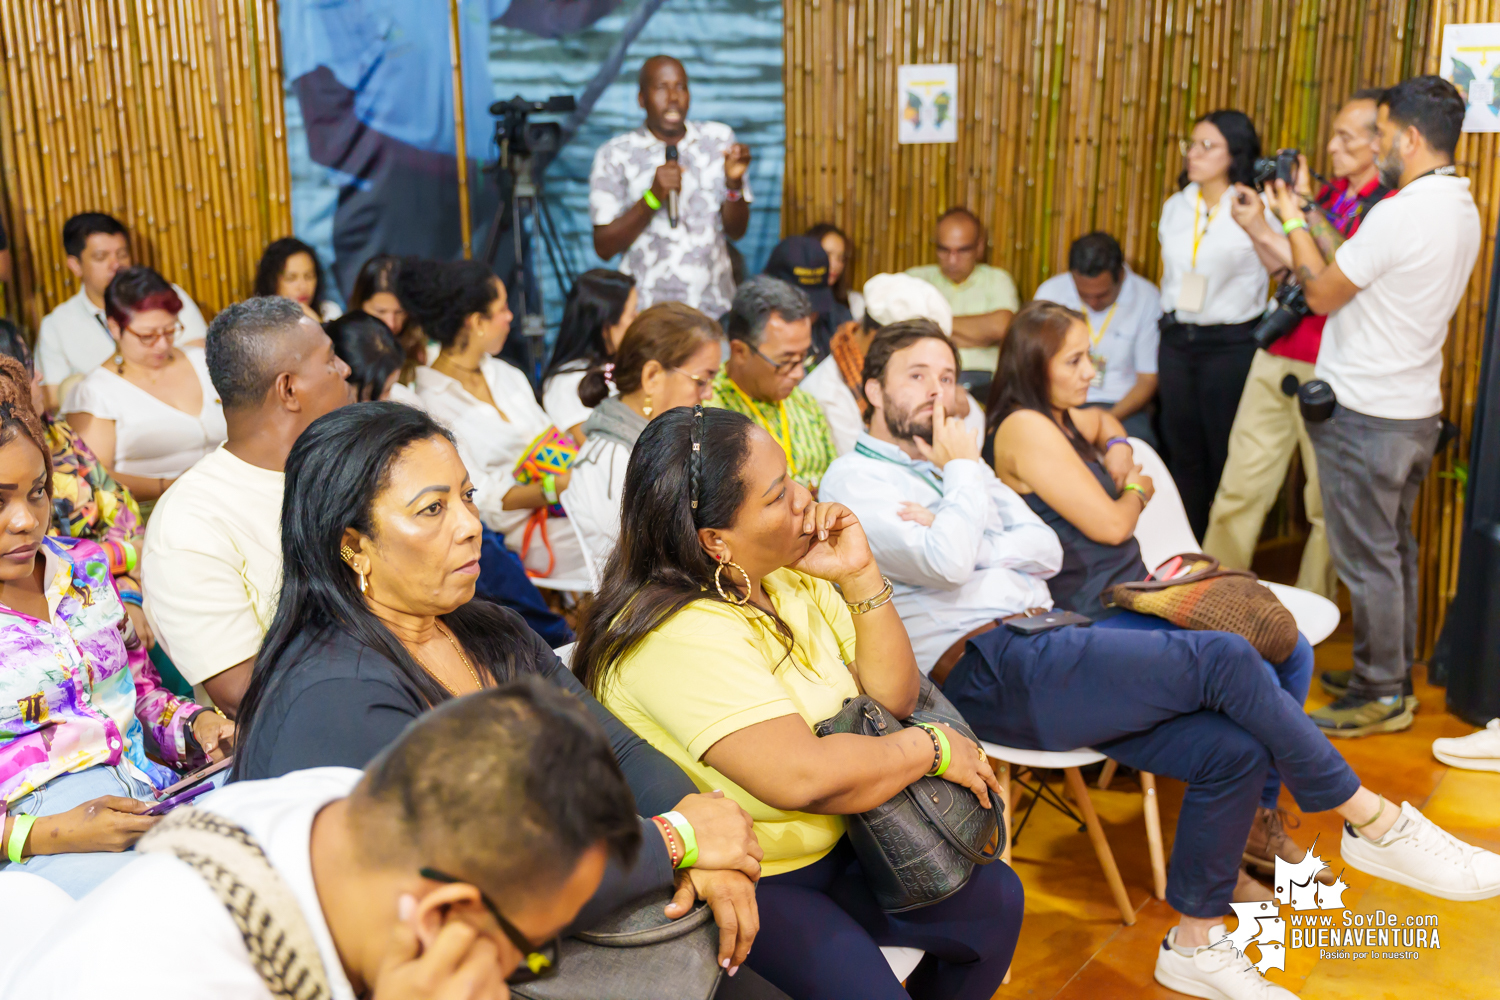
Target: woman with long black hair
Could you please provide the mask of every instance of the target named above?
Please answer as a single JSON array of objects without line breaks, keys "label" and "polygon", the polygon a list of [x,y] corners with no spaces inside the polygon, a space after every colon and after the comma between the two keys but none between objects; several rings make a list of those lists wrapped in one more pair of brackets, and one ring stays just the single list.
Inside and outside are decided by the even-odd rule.
[{"label": "woman with long black hair", "polygon": [[594,406],[582,400],[580,391],[584,378],[591,372],[604,372],[617,350],[622,338],[637,314],[636,279],[617,271],[606,269],[592,269],[580,275],[567,296],[556,342],[542,380],[540,402],[555,426],[567,432],[581,445],[586,440],[582,427]]},{"label": "woman with long black hair", "polygon": [[315,249],[308,244],[293,237],[285,237],[268,243],[258,265],[253,288],[255,296],[277,295],[291,299],[299,304],[306,315],[320,323],[331,321],[342,315],[342,309],[328,296],[324,271]]}]

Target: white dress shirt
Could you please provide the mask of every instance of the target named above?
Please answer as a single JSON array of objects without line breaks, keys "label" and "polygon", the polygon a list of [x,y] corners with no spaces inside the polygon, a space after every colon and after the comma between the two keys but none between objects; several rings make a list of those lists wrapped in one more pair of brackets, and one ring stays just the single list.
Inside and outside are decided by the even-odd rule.
[{"label": "white dress shirt", "polygon": [[[818,402],[830,426],[837,454],[841,456],[852,451],[858,438],[865,431],[860,404],[844,380],[836,362],[832,357],[827,357],[798,386]],[[969,395],[969,413],[964,419],[966,427],[978,435],[983,435],[985,423],[984,410],[973,397]]]},{"label": "white dress shirt", "polygon": [[[1062,568],[1063,550],[1055,533],[981,461],[951,460],[940,470],[930,462],[910,460],[898,447],[861,433],[854,452],[833,461],[820,485],[819,499],[843,503],[858,516],[880,570],[893,581],[894,601],[911,640],[919,668],[927,673],[948,648],[964,635],[987,622],[1032,608],[1049,608],[1053,605],[1045,580]],[[926,506],[936,516],[930,527],[898,517],[906,500]]]},{"label": "white dress shirt", "polygon": [[[42,320],[38,333],[36,362],[46,385],[57,386],[72,375],[88,375],[116,352],[115,342],[108,331],[103,307],[95,307],[81,288],[77,294],[60,304]],[[200,310],[182,288],[173,284],[173,289],[182,301],[182,308],[177,317],[184,330],[176,339],[177,346],[203,340],[206,333],[206,324]]]},{"label": "white dress shirt", "polygon": [[[1235,188],[1229,186],[1214,207],[1200,202],[1198,184],[1191,183],[1165,201],[1158,228],[1162,262],[1161,309],[1165,312],[1175,311],[1178,322],[1193,325],[1238,324],[1258,318],[1264,311],[1268,301],[1269,277],[1249,237],[1234,220],[1231,213]],[[1207,292],[1202,310],[1194,313],[1176,309],[1185,274],[1195,271],[1207,279]],[[1280,230],[1280,222],[1266,209],[1266,218],[1273,229]],[[1193,248],[1195,229],[1199,236],[1195,265]]]},{"label": "white dress shirt", "polygon": [[581,364],[576,367],[568,367],[556,373],[543,384],[542,405],[554,425],[561,431],[565,432],[587,420],[591,412],[591,408],[583,404],[578,394],[579,385],[587,374],[587,364]]},{"label": "white dress shirt", "polygon": [[1066,271],[1048,278],[1035,290],[1034,300],[1054,302],[1084,313],[1090,328],[1091,343],[1096,336],[1099,342],[1091,350],[1104,359],[1102,376],[1097,376],[1087,393],[1087,403],[1118,403],[1134,388],[1139,374],[1157,374],[1158,368],[1160,294],[1154,285],[1127,267],[1116,302],[1109,308],[1096,312],[1081,301],[1072,272]]}]

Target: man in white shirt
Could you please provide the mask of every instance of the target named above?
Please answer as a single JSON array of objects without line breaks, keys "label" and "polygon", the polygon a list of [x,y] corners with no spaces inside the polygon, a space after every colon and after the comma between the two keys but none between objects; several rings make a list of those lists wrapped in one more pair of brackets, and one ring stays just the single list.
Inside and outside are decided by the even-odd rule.
[{"label": "man in white shirt", "polygon": [[686,71],[678,60],[660,54],[645,61],[640,72],[638,102],[647,114],[644,127],[612,138],[597,150],[591,172],[589,203],[596,253],[606,260],[623,253],[620,270],[636,279],[640,310],[664,301],[681,301],[716,318],[729,310],[734,290],[727,240],[737,240],[746,232],[752,195],[746,179],[751,150],[735,141],[732,129],[720,123],[688,121],[690,96]]},{"label": "man in white shirt", "polygon": [[1076,239],[1070,247],[1068,271],[1051,277],[1037,287],[1033,299],[1058,303],[1083,313],[1091,334],[1090,358],[1096,373],[1088,392],[1086,405],[1105,408],[1124,425],[1128,433],[1159,449],[1151,424],[1151,404],[1158,388],[1157,361],[1159,342],[1160,295],[1155,285],[1127,268],[1121,247],[1111,234],[1096,231]]},{"label": "man in white shirt", "polygon": [[1417,494],[1431,464],[1442,423],[1442,352],[1450,321],[1464,293],[1481,245],[1481,224],[1466,178],[1454,176],[1453,157],[1466,105],[1452,84],[1433,75],[1409,79],[1384,93],[1377,112],[1382,183],[1398,192],[1370,208],[1361,226],[1326,265],[1293,192],[1278,180],[1274,208],[1290,238],[1292,255],[1310,309],[1328,317],[1314,372],[1334,390],[1337,404],[1331,419],[1306,424],[1317,456],[1329,546],[1339,577],[1350,590],[1355,633],[1353,672],[1324,673],[1322,682],[1341,697],[1312,716],[1330,735],[1351,737],[1408,728],[1413,720],[1402,693],[1414,656],[1417,620],[1417,544],[1410,526]]},{"label": "man in white shirt", "polygon": [[251,669],[274,612],[281,572],[280,518],[286,458],[300,433],[317,418],[349,402],[348,367],[335,353],[329,336],[290,299],[267,296],[233,304],[217,315],[207,334],[207,366],[222,401],[228,433],[227,441],[177,480],[159,500],[148,524],[142,558],[144,609],[163,648],[187,682],[202,686],[215,705],[233,718],[249,681]]},{"label": "man in white shirt", "polygon": [[[199,998],[267,1000],[272,996],[414,1000],[432,997],[502,998],[507,977],[556,962],[556,939],[595,893],[611,859],[629,865],[640,851],[643,827],[604,734],[573,699],[542,682],[510,684],[451,701],[422,717],[365,769],[315,768],[273,779],[230,784],[169,817],[139,845],[141,856],[64,914],[0,991],[15,997]],[[168,973],[140,961],[159,951],[165,927],[190,932],[192,946],[175,950]]]},{"label": "man in white shirt", "polygon": [[[63,224],[62,237],[68,269],[81,281],[81,291],[52,310],[40,324],[36,352],[37,367],[41,373],[49,409],[61,410],[67,388],[105,362],[117,349],[108,331],[104,311],[104,292],[117,271],[132,265],[128,232],[119,221],[104,213],[88,212],[72,216]],[[179,346],[201,341],[206,331],[203,316],[187,293],[175,283],[172,287],[183,303],[177,318],[183,327],[176,341]]]}]

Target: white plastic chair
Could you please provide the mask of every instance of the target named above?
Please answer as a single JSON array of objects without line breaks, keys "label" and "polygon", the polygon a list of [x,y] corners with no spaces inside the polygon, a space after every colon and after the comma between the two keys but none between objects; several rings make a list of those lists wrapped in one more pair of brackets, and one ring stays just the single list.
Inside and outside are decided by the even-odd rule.
[{"label": "white plastic chair", "polygon": [[[1153,479],[1154,496],[1139,518],[1134,535],[1140,547],[1143,561],[1152,570],[1177,554],[1202,551],[1200,542],[1194,536],[1179,492],[1163,460],[1151,445],[1133,436],[1129,440],[1143,473]],[[1311,645],[1318,645],[1337,628],[1341,617],[1337,605],[1323,596],[1291,586],[1262,581],[1291,612],[1299,629]]]}]

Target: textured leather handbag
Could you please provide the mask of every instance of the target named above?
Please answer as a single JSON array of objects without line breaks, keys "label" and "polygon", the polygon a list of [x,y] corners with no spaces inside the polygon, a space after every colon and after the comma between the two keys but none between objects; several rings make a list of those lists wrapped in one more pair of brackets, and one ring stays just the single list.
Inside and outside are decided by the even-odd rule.
[{"label": "textured leather handbag", "polygon": [[[943,900],[967,884],[975,864],[990,864],[1004,849],[1000,798],[990,791],[990,809],[983,808],[970,789],[941,778],[924,776],[877,808],[847,818],[849,839],[865,872],[867,882],[883,911],[894,913],[917,909]],[[820,738],[837,732],[879,737],[893,734],[917,723],[942,723],[979,742],[960,714],[925,675],[920,682],[917,708],[907,720],[900,720],[879,703],[864,694],[847,700],[839,713],[814,728]]]},{"label": "textured leather handbag", "polygon": [[1223,569],[1215,558],[1201,553],[1187,553],[1174,557],[1191,566],[1190,574],[1172,579],[1118,584],[1100,598],[1102,603],[1160,617],[1184,629],[1234,632],[1246,638],[1265,659],[1276,665],[1285,661],[1295,649],[1299,633],[1294,617],[1270,589],[1260,584],[1256,575],[1248,571]]}]

